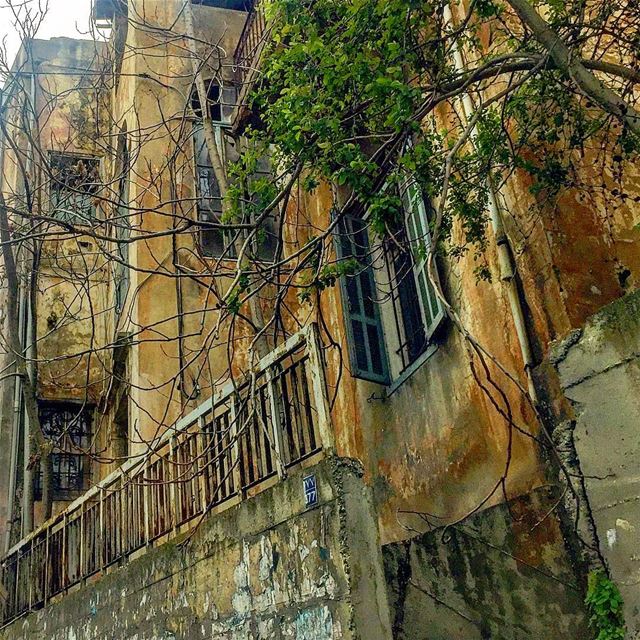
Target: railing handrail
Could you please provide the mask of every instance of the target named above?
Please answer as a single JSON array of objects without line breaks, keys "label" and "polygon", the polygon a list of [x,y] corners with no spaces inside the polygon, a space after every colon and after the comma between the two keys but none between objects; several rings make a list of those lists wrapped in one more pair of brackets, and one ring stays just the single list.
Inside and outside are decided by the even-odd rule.
[{"label": "railing handrail", "polygon": [[[135,459],[129,459],[71,503],[62,511],[43,523],[9,549],[4,555],[1,564],[18,552],[35,538],[53,527],[80,508],[103,490],[107,490],[120,479],[126,479],[146,463],[176,436],[185,433],[204,415],[223,402],[238,390],[246,381],[239,384],[237,380],[229,380],[221,389],[186,415],[179,419],[173,427],[169,427],[152,442],[148,446],[148,451]],[[287,340],[260,359],[253,370],[256,373],[263,372],[303,344],[317,342],[317,325],[310,323],[291,336]]]},{"label": "railing handrail", "polygon": [[238,43],[234,52],[234,64],[238,65],[239,53],[242,49],[242,46],[246,40],[247,35],[252,26],[253,21],[258,10],[262,0],[256,0],[252,5],[238,40]]}]

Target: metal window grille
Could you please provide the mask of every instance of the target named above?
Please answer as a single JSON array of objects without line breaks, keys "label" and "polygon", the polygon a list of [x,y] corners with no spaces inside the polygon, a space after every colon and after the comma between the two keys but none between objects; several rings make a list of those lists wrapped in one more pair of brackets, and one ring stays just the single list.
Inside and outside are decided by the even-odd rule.
[{"label": "metal window grille", "polygon": [[[46,402],[39,405],[40,420],[44,435],[53,443],[54,448],[51,456],[53,471],[53,479],[54,500],[64,500],[73,498],[75,493],[84,491],[88,487],[90,467],[88,457],[85,453],[91,445],[91,409],[78,404],[65,402]],[[38,500],[42,494],[42,473],[36,475],[34,493]]]},{"label": "metal window grille", "polygon": [[100,188],[99,159],[94,157],[83,157],[71,154],[57,153],[51,153],[49,157],[50,170],[49,195],[51,216],[59,220],[73,224],[92,224],[96,217],[96,196]]}]

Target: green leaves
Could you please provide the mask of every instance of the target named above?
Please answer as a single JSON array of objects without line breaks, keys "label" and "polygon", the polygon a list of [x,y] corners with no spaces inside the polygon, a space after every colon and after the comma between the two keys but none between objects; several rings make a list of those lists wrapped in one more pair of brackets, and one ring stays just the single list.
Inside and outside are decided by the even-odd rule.
[{"label": "green leaves", "polygon": [[[411,174],[427,198],[437,200],[442,194],[445,158],[454,148],[466,124],[460,110],[460,94],[468,91],[474,103],[487,105],[479,116],[475,139],[459,146],[452,160],[449,196],[444,204],[441,234],[442,241],[451,240],[454,227],[463,231],[449,251],[456,257],[474,248],[478,257],[484,249],[488,199],[487,179],[498,187],[514,173],[527,173],[532,178],[530,190],[538,201],[557,198],[562,190],[573,186],[587,152],[613,143],[613,160],[619,164],[640,152],[640,141],[621,126],[612,134],[612,119],[586,100],[569,79],[546,63],[541,45],[524,34],[503,0],[476,0],[469,21],[455,28],[442,22],[446,0],[267,0],[272,39],[263,58],[261,79],[252,99],[264,128],[251,134],[256,143],[273,148],[281,166],[303,166],[302,189],[312,191],[322,179],[345,188],[370,213],[373,230],[381,235],[400,213],[399,204],[379,191],[388,180],[398,185]],[[570,39],[576,37],[575,52],[581,55],[580,37],[597,38],[591,32],[580,34],[576,18],[584,8],[581,0],[549,0],[545,4],[554,27]],[[459,84],[464,72],[455,66],[453,39],[473,70],[519,63],[534,55],[542,63],[477,81],[450,93],[451,82]],[[256,183],[251,201],[267,203],[270,185]],[[433,98],[447,94],[445,114],[429,106]],[[597,17],[604,27],[612,14],[604,1]],[[504,96],[488,105],[497,92],[504,90]],[[242,194],[234,192],[235,201],[242,202]]]},{"label": "green leaves", "polygon": [[314,291],[322,291],[335,285],[339,278],[357,273],[362,267],[355,258],[349,258],[336,263],[326,265],[322,267],[316,277],[305,285],[302,290],[298,295],[301,302],[309,302]]},{"label": "green leaves", "polygon": [[597,632],[596,640],[625,640],[625,628],[623,612],[623,601],[618,588],[606,575],[603,571],[594,571],[589,574],[588,581],[588,591],[585,601],[591,614],[590,624]]},{"label": "green leaves", "polygon": [[250,287],[250,281],[248,275],[244,272],[239,275],[237,284],[229,294],[226,301],[227,307],[229,311],[232,315],[236,315],[240,313],[241,309],[241,299],[244,293],[248,292]]}]

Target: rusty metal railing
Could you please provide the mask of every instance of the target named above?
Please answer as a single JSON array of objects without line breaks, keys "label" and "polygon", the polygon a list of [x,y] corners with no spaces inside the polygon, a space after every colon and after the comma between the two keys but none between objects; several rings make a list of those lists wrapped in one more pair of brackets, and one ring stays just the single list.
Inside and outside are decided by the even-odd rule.
[{"label": "rusty metal railing", "polygon": [[244,497],[247,491],[256,492],[271,479],[286,475],[291,468],[324,449],[330,448],[332,440],[318,334],[315,325],[310,325],[264,358],[251,376],[239,387],[232,383],[181,420],[154,443],[143,459],[131,460],[11,549],[0,567],[3,588],[2,623],[6,624],[29,611],[42,607],[53,597],[160,541],[190,526],[194,521],[218,505],[233,504]]},{"label": "rusty metal railing", "polygon": [[246,101],[246,97],[255,79],[261,53],[269,37],[270,30],[267,22],[263,0],[256,0],[253,4],[246,21],[234,54],[234,64],[236,76],[236,82],[238,89],[238,104],[243,105]]},{"label": "rusty metal railing", "polygon": [[248,69],[254,66],[253,64],[257,56],[267,39],[267,23],[264,8],[264,4],[261,0],[257,0],[249,13],[235,51],[234,56],[234,63],[238,69]]}]

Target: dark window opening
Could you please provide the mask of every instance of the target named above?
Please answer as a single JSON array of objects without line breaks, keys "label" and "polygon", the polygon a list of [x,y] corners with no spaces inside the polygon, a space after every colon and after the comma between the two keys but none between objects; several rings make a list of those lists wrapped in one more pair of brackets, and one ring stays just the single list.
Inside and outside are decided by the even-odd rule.
[{"label": "dark window opening", "polygon": [[[212,122],[219,124],[224,124],[229,125],[237,102],[237,90],[234,85],[227,83],[222,86],[215,80],[210,80],[205,82],[205,86],[207,93],[207,110],[208,116]],[[191,97],[191,107],[194,115],[198,120],[202,119],[203,115],[198,92],[194,90]]]},{"label": "dark window opening", "polygon": [[[212,80],[206,84],[207,94],[208,117],[214,122],[222,122],[221,85]],[[192,108],[196,118],[201,119],[203,115],[198,92],[194,90],[192,97]]]},{"label": "dark window opening", "polygon": [[118,184],[118,205],[116,211],[116,217],[113,222],[117,244],[117,259],[114,270],[115,290],[115,306],[117,314],[123,311],[130,284],[129,255],[129,241],[131,233],[130,216],[130,159],[126,132],[120,135],[118,155],[118,163],[120,174]]},{"label": "dark window opening", "polygon": [[[90,462],[86,452],[91,447],[92,424],[92,408],[68,402],[41,402],[39,408],[39,413],[43,434],[54,444],[51,456],[53,471],[53,500],[71,500],[88,488],[90,479]],[[35,477],[34,493],[36,501],[42,498],[42,472]]]},{"label": "dark window opening", "polygon": [[397,353],[401,360],[401,367],[402,371],[420,356],[426,349],[428,345],[427,336],[421,311],[417,286],[414,271],[415,265],[404,225],[400,225],[393,233],[393,239],[386,240],[383,244],[387,274],[392,287],[391,296],[399,343]]},{"label": "dark window opening", "polygon": [[50,180],[49,185],[50,215],[59,220],[73,224],[92,224],[96,218],[96,199],[100,186],[99,159],[92,157],[82,157],[70,154],[56,153],[51,153],[49,158],[50,162]]},{"label": "dark window opening", "polygon": [[[212,223],[209,227],[202,225],[200,235],[200,245],[203,255],[207,257],[222,257],[228,259],[237,259],[237,252],[245,237],[246,231],[230,227],[226,228],[222,225],[223,217],[223,205],[219,185],[214,172],[206,142],[202,125],[194,124],[194,137],[197,179],[197,212],[199,222]],[[254,235],[246,254],[246,258],[263,261],[272,261],[278,248],[278,218],[274,215],[268,215]],[[273,180],[269,160],[263,157],[246,185],[248,192],[241,200],[247,224],[260,215],[268,203],[260,201],[259,189],[255,189],[258,181]],[[217,127],[216,132],[218,149],[222,149],[224,144],[224,135],[221,127]]]},{"label": "dark window opening", "polygon": [[113,420],[108,431],[108,440],[107,444],[108,454],[112,461],[109,469],[114,470],[125,462],[129,454],[129,444],[130,440],[129,431],[129,398],[128,367],[131,339],[129,335],[122,333],[117,336],[113,354],[113,382],[112,386],[114,390],[113,403],[115,408]]},{"label": "dark window opening", "polygon": [[126,460],[129,454],[129,403],[127,390],[123,389],[118,401],[111,433],[109,446],[110,456],[113,460],[113,467],[116,468],[122,465]]}]

